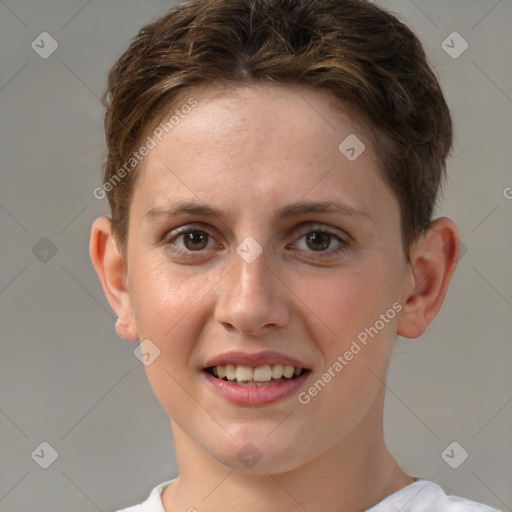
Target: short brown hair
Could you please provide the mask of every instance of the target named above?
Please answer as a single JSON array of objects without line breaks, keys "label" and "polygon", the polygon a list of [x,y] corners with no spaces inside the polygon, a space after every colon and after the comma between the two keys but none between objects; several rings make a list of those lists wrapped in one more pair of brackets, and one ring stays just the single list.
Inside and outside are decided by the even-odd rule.
[{"label": "short brown hair", "polygon": [[[342,108],[350,107],[375,136],[374,140],[383,177],[396,195],[400,204],[404,248],[407,255],[412,244],[429,225],[452,141],[451,117],[438,81],[427,61],[425,53],[417,37],[395,16],[364,0],[191,0],[174,7],[164,16],[142,28],[129,47],[109,72],[107,89],[102,99],[106,105],[105,126],[107,152],[103,180],[105,185],[130,158],[150,126],[196,87],[212,84],[239,86],[265,81],[269,83],[307,86],[331,92]],[[126,248],[130,203],[137,174],[137,165],[132,172],[123,173],[123,181],[106,189],[111,210],[114,233],[121,248]]]}]

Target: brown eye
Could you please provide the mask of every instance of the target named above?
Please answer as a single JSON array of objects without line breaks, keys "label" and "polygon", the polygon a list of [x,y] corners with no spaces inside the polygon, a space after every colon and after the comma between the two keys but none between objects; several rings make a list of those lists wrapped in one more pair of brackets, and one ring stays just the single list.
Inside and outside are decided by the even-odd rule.
[{"label": "brown eye", "polygon": [[304,256],[311,258],[309,259],[331,258],[335,257],[349,250],[352,245],[340,235],[322,228],[317,229],[311,229],[305,233],[291,246]]},{"label": "brown eye", "polygon": [[165,239],[165,245],[168,250],[181,253],[203,252],[206,249],[211,249],[215,247],[214,239],[206,231],[195,228],[187,228],[171,232]]},{"label": "brown eye", "polygon": [[208,242],[209,236],[207,233],[200,231],[189,231],[189,232],[182,234],[183,238],[183,244],[187,249],[192,251],[201,250],[205,248]]},{"label": "brown eye", "polygon": [[331,242],[331,235],[323,232],[314,232],[309,233],[306,237],[306,243],[311,250],[315,251],[319,251],[326,250],[330,246]]}]

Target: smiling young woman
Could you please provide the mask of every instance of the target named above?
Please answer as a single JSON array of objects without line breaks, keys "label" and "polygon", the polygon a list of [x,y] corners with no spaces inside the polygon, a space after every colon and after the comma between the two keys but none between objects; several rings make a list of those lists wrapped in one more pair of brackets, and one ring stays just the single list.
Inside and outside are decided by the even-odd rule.
[{"label": "smiling young woman", "polygon": [[[399,510],[408,502],[444,511],[465,502],[463,510],[475,510],[469,501],[447,497],[435,483],[417,480],[400,468],[385,445],[382,422],[386,374],[396,336],[421,336],[440,308],[458,259],[458,230],[448,218],[430,219],[451,139],[451,122],[444,99],[415,36],[397,19],[367,2],[356,0],[290,1],[215,0],[186,2],[143,30],[110,73],[106,130],[109,147],[105,183],[137,148],[157,132],[160,138],[133,172],[108,192],[113,218],[97,218],[91,231],[91,256],[107,297],[120,320],[117,332],[127,339],[148,341],[158,347],[159,355],[146,369],[151,386],[171,421],[180,477],[157,487],[144,505],[129,510],[252,510],[281,511],[304,510]],[[162,121],[192,98],[195,106],[167,131]],[[354,341],[370,331],[373,339],[354,350]],[[345,366],[334,375],[335,363],[345,354]],[[300,396],[313,388],[314,400],[300,401]],[[414,496],[425,486],[430,486],[418,501]]]}]

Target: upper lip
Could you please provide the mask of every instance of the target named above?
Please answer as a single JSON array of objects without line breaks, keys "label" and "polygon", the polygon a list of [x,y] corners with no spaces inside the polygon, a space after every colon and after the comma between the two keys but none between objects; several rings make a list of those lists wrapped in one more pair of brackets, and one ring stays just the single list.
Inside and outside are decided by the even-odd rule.
[{"label": "upper lip", "polygon": [[251,367],[257,367],[265,365],[281,364],[293,366],[297,368],[308,369],[306,365],[299,360],[279,352],[270,350],[255,352],[250,352],[237,350],[233,350],[217,355],[206,362],[205,368],[221,365],[233,364],[238,365],[243,365]]}]

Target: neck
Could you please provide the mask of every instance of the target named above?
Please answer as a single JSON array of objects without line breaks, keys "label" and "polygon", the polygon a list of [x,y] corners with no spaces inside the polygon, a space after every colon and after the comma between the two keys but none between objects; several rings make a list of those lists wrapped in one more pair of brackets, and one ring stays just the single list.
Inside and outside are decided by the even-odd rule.
[{"label": "neck", "polygon": [[233,470],[221,464],[211,457],[186,435],[176,424],[172,424],[180,477],[178,481],[163,491],[162,500],[166,512],[182,510],[213,512],[227,508],[232,512],[251,510],[255,504],[268,512],[289,512],[299,510],[342,510],[346,512],[361,512],[367,510],[391,494],[412,483],[413,479],[400,468],[386,447],[383,435],[382,414],[374,411],[347,436],[327,448],[314,459],[293,470],[280,473],[250,473]]}]

